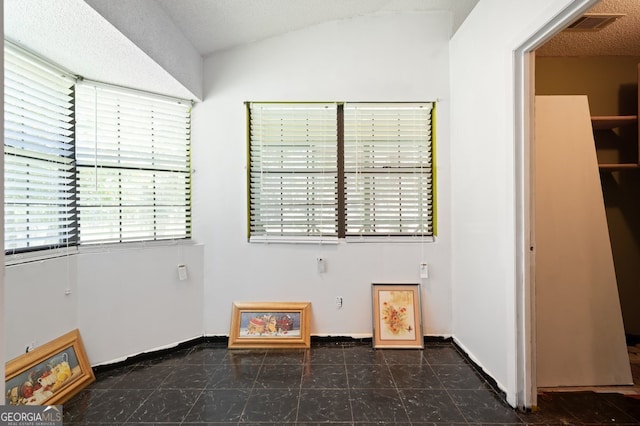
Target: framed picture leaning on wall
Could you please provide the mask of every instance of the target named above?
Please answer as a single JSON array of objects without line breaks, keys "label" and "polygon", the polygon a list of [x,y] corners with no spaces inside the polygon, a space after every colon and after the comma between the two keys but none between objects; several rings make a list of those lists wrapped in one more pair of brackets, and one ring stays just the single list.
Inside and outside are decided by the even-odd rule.
[{"label": "framed picture leaning on wall", "polygon": [[228,348],[310,348],[310,302],[253,302],[251,303],[234,303],[233,306]]},{"label": "framed picture leaning on wall", "polygon": [[79,332],[75,329],[31,351],[13,359],[6,364],[5,375],[5,405],[54,405],[64,403],[96,379],[86,355]]},{"label": "framed picture leaning on wall", "polygon": [[373,348],[424,348],[424,339],[422,329],[421,300],[420,284],[409,284],[373,283],[372,287],[373,317]]}]

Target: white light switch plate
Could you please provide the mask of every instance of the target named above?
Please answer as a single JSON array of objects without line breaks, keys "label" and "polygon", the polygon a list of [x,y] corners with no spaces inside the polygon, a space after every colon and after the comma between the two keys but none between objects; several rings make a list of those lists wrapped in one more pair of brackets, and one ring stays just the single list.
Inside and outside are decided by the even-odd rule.
[{"label": "white light switch plate", "polygon": [[178,265],[178,275],[180,280],[182,281],[187,280],[188,276],[187,269],[186,265],[182,264]]},{"label": "white light switch plate", "polygon": [[427,263],[421,263],[420,266],[420,277],[424,279],[429,278],[429,274],[428,265]]}]

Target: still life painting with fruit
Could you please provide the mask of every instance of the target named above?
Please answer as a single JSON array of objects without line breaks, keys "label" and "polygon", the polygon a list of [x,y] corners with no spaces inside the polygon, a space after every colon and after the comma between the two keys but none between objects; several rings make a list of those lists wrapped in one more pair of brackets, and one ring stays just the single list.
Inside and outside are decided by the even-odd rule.
[{"label": "still life painting with fruit", "polygon": [[242,312],[240,320],[240,337],[300,337],[300,313],[272,312],[273,313],[259,312]]},{"label": "still life painting with fruit", "polygon": [[6,397],[5,404],[10,405],[40,405],[66,386],[74,381],[81,373],[81,369],[73,347],[69,347],[63,351],[40,363],[11,379],[6,382]]}]

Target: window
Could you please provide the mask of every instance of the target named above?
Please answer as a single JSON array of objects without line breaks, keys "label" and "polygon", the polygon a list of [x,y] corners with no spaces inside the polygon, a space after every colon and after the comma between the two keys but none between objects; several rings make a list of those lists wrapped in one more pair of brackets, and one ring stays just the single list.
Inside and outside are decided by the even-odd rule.
[{"label": "window", "polygon": [[412,235],[433,235],[431,115],[431,104],[345,104],[344,109],[344,157],[346,224],[346,235]]},{"label": "window", "polygon": [[265,104],[255,103],[251,105],[250,182],[251,215],[250,220],[252,235],[273,236],[337,236],[336,218],[337,200],[337,141],[336,104]]},{"label": "window", "polygon": [[65,73],[10,44],[5,43],[4,52],[5,98],[4,102],[5,116],[4,126],[5,214],[5,251],[11,252],[64,246],[75,243],[77,236],[76,228],[74,183],[75,177],[73,140],[74,136],[73,91],[74,79]]},{"label": "window", "polygon": [[184,102],[107,86],[82,82],[76,86],[77,104],[77,136],[76,143],[79,238],[80,244],[156,240],[186,238],[190,236],[190,104]]},{"label": "window", "polygon": [[78,81],[75,77],[5,40],[5,250],[7,254],[81,244],[160,240],[189,238],[191,233],[190,119],[191,102],[85,81]]},{"label": "window", "polygon": [[319,237],[326,239],[360,236],[434,236],[433,194],[432,103],[250,103],[249,108],[249,208],[250,212],[249,229],[252,241]]}]

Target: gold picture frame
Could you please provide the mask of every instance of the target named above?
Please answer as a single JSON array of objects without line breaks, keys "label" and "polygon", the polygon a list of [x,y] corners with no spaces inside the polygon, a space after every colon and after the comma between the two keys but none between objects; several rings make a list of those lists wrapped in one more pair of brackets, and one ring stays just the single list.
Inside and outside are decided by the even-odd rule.
[{"label": "gold picture frame", "polygon": [[75,329],[31,351],[15,358],[6,364],[5,375],[5,405],[53,405],[62,404],[70,399],[86,386],[95,381],[95,377],[86,355],[79,332]]},{"label": "gold picture frame", "polygon": [[240,348],[310,348],[310,302],[253,302],[249,303],[233,303],[231,325],[228,344],[229,349]]},{"label": "gold picture frame", "polygon": [[374,348],[424,348],[424,338],[422,330],[421,297],[420,284],[395,284],[373,283],[372,288],[373,310],[373,337],[372,342]]}]

